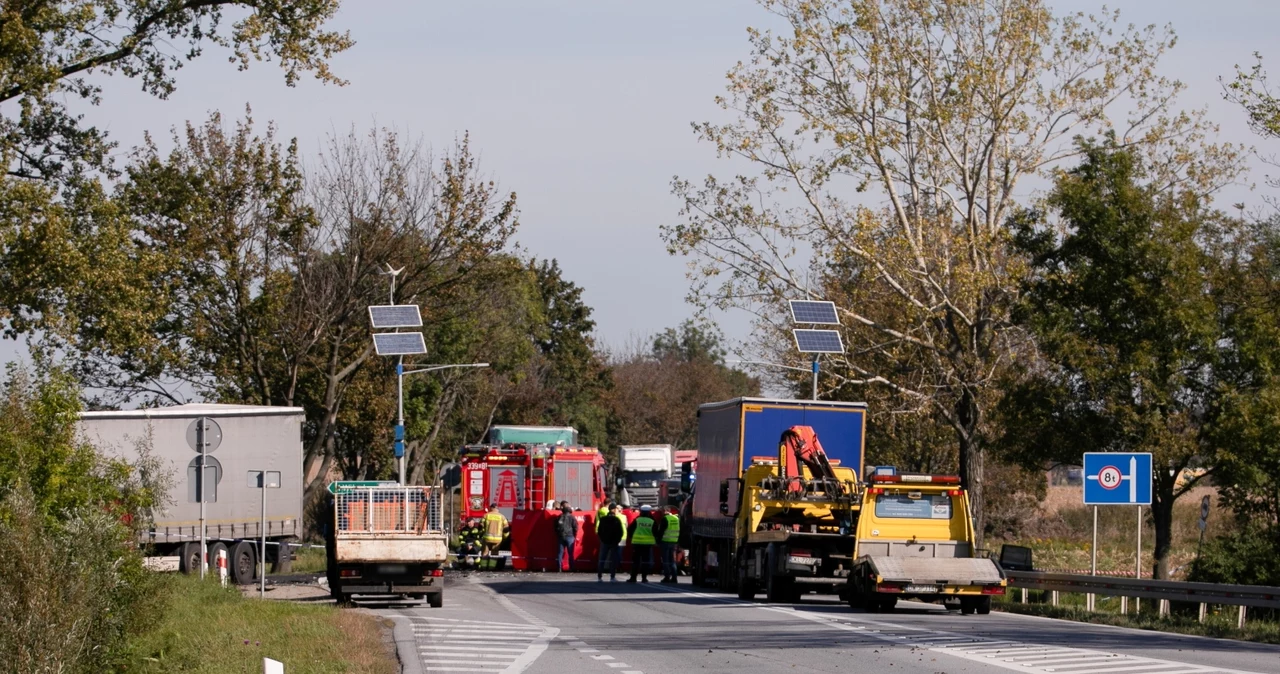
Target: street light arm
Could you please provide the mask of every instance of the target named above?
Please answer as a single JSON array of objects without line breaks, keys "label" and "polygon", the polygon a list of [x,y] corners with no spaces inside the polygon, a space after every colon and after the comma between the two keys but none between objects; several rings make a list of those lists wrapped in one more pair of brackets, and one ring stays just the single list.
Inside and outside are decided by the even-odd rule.
[{"label": "street light arm", "polygon": [[764,361],[744,360],[729,360],[728,363],[752,364],[769,366],[779,368],[808,373],[812,372],[810,368],[803,368]]},{"label": "street light arm", "polygon": [[403,371],[402,376],[406,376],[412,374],[429,372],[454,368],[486,368],[491,365],[488,363],[474,363],[470,364],[455,364],[431,366],[413,370]]}]

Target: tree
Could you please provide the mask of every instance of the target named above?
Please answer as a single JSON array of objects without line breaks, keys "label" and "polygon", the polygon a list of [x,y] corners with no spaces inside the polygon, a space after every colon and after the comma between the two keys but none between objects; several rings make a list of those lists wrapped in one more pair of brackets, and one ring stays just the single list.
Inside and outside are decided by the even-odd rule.
[{"label": "tree", "polygon": [[[242,70],[254,61],[277,60],[290,86],[307,70],[324,82],[341,83],[328,67],[328,59],[354,44],[346,34],[323,29],[337,11],[338,0],[263,1],[227,0],[13,0],[0,9],[0,103],[10,103],[0,117],[0,154],[7,170],[0,179],[0,246],[5,278],[0,294],[0,314],[10,336],[37,331],[65,334],[76,331],[84,307],[124,301],[132,311],[142,300],[131,291],[138,286],[132,259],[116,253],[127,241],[98,178],[115,176],[108,135],[68,108],[75,100],[97,106],[104,98],[104,89],[92,76],[118,74],[139,81],[144,91],[163,99],[175,90],[177,70],[211,44],[228,49]],[[132,317],[126,309],[114,317],[100,312],[103,331],[129,332]]]},{"label": "tree", "polygon": [[[1224,266],[1224,281],[1218,284],[1216,297],[1224,323],[1223,356],[1216,367],[1222,388],[1212,412],[1214,423],[1210,433],[1217,450],[1215,480],[1224,504],[1230,507],[1251,533],[1262,531],[1276,549],[1280,549],[1280,450],[1274,441],[1280,431],[1280,223],[1275,218],[1255,225]],[[1280,565],[1273,564],[1272,573],[1280,573]]]},{"label": "tree", "polygon": [[728,367],[724,362],[723,336],[716,328],[686,321],[676,328],[668,328],[651,339],[647,351],[637,351],[612,360],[611,367],[615,384],[611,401],[611,435],[613,445],[662,443],[685,449],[695,449],[697,445],[697,409],[700,404],[760,394],[760,381],[740,370]]},{"label": "tree", "polygon": [[[848,351],[830,360],[826,387],[875,385],[890,388],[912,410],[937,414],[953,430],[960,472],[982,530],[984,449],[992,430],[986,417],[999,397],[997,373],[1030,348],[1008,315],[1016,300],[1022,261],[1008,253],[1006,221],[1017,209],[1015,196],[1025,177],[1041,176],[1078,153],[1070,138],[1119,127],[1121,141],[1158,160],[1150,165],[1167,184],[1217,185],[1237,159],[1231,148],[1203,147],[1208,126],[1200,115],[1177,113],[1171,107],[1181,85],[1153,73],[1159,56],[1173,44],[1173,35],[1121,27],[1116,14],[1054,16],[1041,0],[761,0],[788,27],[786,35],[751,29],[752,59],[729,72],[728,94],[717,100],[737,118],[728,124],[696,124],[697,132],[723,155],[746,161],[759,173],[722,181],[710,176],[700,184],[677,179],[673,190],[684,202],[684,222],[662,229],[670,252],[691,256],[691,299],[701,305],[745,308],[760,318],[760,334],[782,336],[786,299],[826,294],[837,301]],[[786,348],[776,336],[772,349]]]},{"label": "tree", "polygon": [[[484,276],[491,260],[504,250],[519,221],[514,194],[503,194],[480,170],[465,137],[438,159],[420,143],[406,143],[386,129],[334,138],[312,172],[304,172],[294,143],[280,144],[271,128],[260,137],[248,118],[229,133],[216,114],[204,126],[188,126],[167,156],[150,143],[135,153],[113,203],[129,225],[123,257],[140,262],[126,266],[147,302],[130,306],[132,321],[102,320],[116,316],[122,307],[87,303],[67,348],[88,380],[120,399],[138,395],[146,402],[179,401],[192,394],[221,402],[301,406],[307,410],[305,468],[309,490],[325,482],[335,465],[349,475],[383,470],[394,409],[385,402],[395,385],[393,362],[379,362],[367,373],[373,353],[366,306],[386,302],[388,266],[405,269],[397,279],[397,301],[422,304],[425,323],[435,326],[478,311],[466,301],[468,284]],[[348,409],[348,393],[354,388],[362,396]],[[130,331],[102,329],[117,322],[131,326]]]},{"label": "tree", "polygon": [[1151,514],[1155,530],[1155,577],[1168,579],[1174,501],[1197,484],[1202,475],[1178,484],[1177,475],[1190,466],[1213,467],[1210,412],[1216,398],[1218,347],[1222,338],[1215,299],[1208,289],[1217,276],[1216,259],[1207,248],[1216,239],[1217,216],[1205,208],[1202,197],[1188,190],[1167,192],[1146,182],[1150,174],[1136,154],[1109,139],[1102,143],[1082,142],[1083,163],[1060,176],[1045,205],[1061,217],[1061,223],[1048,223],[1042,214],[1029,213],[1018,219],[1016,243],[1030,258],[1030,269],[1019,317],[1034,335],[1042,358],[1027,379],[1013,386],[1001,404],[1007,440],[1031,467],[1045,460],[1076,464],[1082,451],[1152,452],[1155,471]]}]

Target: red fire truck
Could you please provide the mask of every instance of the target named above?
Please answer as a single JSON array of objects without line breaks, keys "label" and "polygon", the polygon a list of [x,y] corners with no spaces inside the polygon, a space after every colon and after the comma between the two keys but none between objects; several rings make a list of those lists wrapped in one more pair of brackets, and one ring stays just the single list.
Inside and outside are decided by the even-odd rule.
[{"label": "red fire truck", "polygon": [[518,511],[542,511],[548,500],[567,501],[576,510],[593,512],[604,503],[606,483],[603,454],[596,448],[577,446],[577,432],[571,428],[496,426],[489,430],[489,444],[468,446],[461,450],[460,459],[463,496],[461,518],[482,517],[490,504],[494,502],[509,520]]}]

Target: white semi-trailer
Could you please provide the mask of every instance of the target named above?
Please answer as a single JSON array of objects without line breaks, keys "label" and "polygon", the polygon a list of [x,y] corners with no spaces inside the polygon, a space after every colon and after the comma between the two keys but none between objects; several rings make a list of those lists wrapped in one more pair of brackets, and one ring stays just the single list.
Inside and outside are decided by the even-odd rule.
[{"label": "white semi-trailer", "polygon": [[[178,568],[186,573],[198,572],[200,563],[201,505],[197,497],[199,485],[199,441],[204,440],[205,485],[204,528],[207,541],[207,563],[212,569],[220,551],[227,551],[230,578],[239,585],[255,582],[260,537],[266,532],[266,562],[287,571],[291,555],[287,545],[303,535],[302,427],[305,417],[303,408],[212,404],[192,404],[154,409],[82,412],[79,427],[82,435],[104,455],[135,460],[140,447],[148,447],[170,479],[169,503],[156,513],[154,527],[145,535],[153,556],[177,559]],[[265,489],[265,530],[263,522],[261,482],[250,478],[258,472],[267,473],[278,487]],[[199,419],[209,420],[200,429]]]}]

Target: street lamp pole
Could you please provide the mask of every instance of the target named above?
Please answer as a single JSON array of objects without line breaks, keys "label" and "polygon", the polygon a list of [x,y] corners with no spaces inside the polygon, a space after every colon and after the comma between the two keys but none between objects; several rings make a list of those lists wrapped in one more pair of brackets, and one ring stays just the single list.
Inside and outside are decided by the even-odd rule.
[{"label": "street lamp pole", "polygon": [[455,368],[488,368],[490,363],[450,364],[426,366],[418,369],[406,370],[401,356],[396,367],[398,388],[398,410],[397,425],[395,431],[396,452],[398,456],[398,463],[399,481],[402,486],[406,484],[404,437],[403,382],[405,377],[412,374],[422,373]]}]

